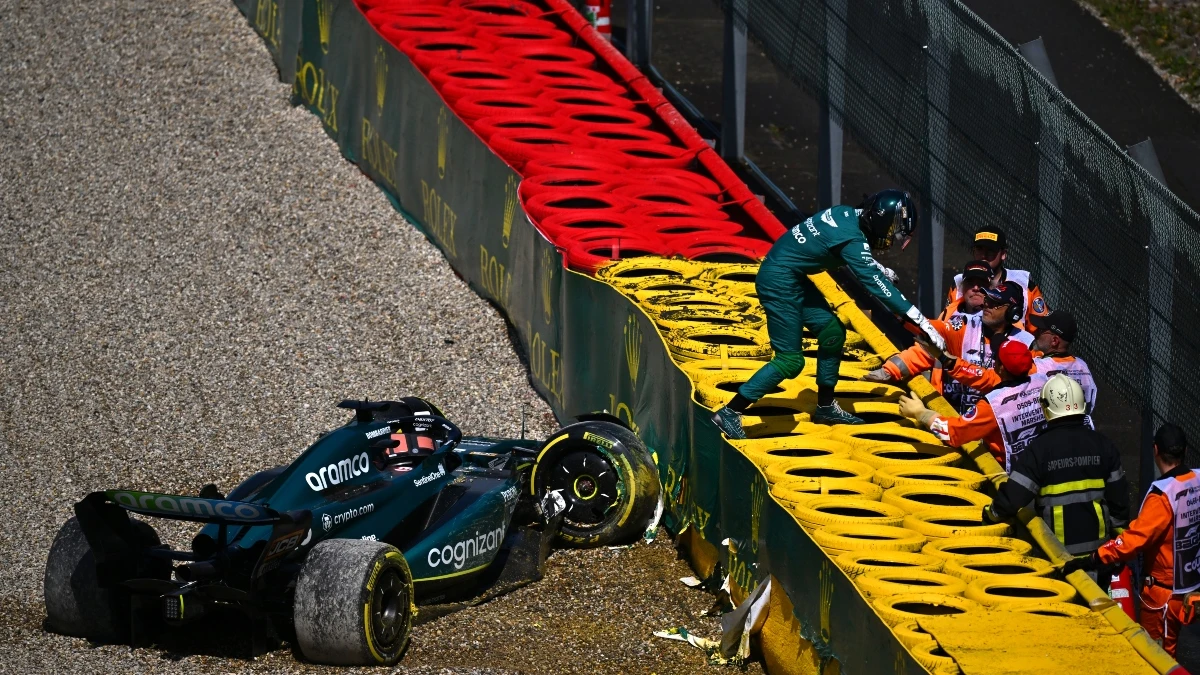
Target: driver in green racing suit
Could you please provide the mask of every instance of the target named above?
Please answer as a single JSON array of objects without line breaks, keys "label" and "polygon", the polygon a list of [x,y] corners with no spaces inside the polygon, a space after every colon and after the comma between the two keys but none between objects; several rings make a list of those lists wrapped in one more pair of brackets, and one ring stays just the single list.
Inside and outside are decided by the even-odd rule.
[{"label": "driver in green racing suit", "polygon": [[817,337],[817,368],[818,404],[810,419],[814,422],[828,424],[864,424],[864,420],[844,411],[833,397],[846,330],[808,276],[847,265],[866,289],[881,300],[886,307],[916,324],[933,344],[944,347],[944,340],[923,314],[894,287],[895,274],[874,259],[872,249],[885,252],[896,240],[906,247],[915,228],[916,212],[909,194],[892,188],[869,197],[860,210],[841,204],[809,217],[777,240],[762,263],[756,278],[756,292],[766,314],[768,334],[775,356],[740,387],[734,398],[712,416],[712,421],[730,438],[745,439],[740,414],[786,379],[797,377],[803,370],[802,329],[807,328]]}]

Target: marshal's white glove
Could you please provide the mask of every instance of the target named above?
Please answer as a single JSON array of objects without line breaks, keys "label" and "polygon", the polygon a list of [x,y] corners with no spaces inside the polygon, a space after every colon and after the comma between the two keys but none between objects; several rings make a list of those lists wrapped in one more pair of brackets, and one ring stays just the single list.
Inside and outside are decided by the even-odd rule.
[{"label": "marshal's white glove", "polygon": [[928,338],[931,343],[940,350],[944,351],[946,347],[945,341],[941,334],[935,329],[927,318],[922,314],[918,308],[912,306],[906,313],[907,318],[917,325]]}]

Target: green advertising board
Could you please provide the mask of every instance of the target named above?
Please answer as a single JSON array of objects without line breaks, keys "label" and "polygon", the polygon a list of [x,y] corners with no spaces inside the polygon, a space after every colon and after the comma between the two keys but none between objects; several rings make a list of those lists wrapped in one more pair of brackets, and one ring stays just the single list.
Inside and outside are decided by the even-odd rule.
[{"label": "green advertising board", "polygon": [[534,385],[562,421],[586,411],[607,410],[629,424],[656,454],[666,500],[664,522],[674,534],[690,528],[717,552],[722,570],[744,591],[773,574],[789,597],[804,638],[826,659],[837,659],[845,672],[923,673],[923,669],[899,643],[847,578],[767,491],[767,483],[757,467],[724,441],[708,420],[710,412],[692,400],[692,384],[675,364],[654,324],[638,306],[608,284],[564,268],[562,255],[528,220],[516,195],[520,177],[458,118],[409,59],[378,35],[350,0],[237,0],[237,5],[264,40],[284,79],[293,83],[293,101],[318,116],[343,153],[379,185],[402,213],[442,250],[452,266],[481,295],[503,309],[527,356]]}]

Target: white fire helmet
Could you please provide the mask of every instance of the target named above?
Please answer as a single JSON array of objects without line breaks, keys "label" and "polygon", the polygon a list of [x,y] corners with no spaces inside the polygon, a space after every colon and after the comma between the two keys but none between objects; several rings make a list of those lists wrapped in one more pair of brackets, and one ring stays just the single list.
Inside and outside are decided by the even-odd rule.
[{"label": "white fire helmet", "polygon": [[1062,373],[1058,373],[1048,379],[1041,391],[1040,403],[1043,409],[1045,417],[1049,421],[1072,415],[1082,415],[1086,413],[1086,403],[1082,387],[1077,381]]}]

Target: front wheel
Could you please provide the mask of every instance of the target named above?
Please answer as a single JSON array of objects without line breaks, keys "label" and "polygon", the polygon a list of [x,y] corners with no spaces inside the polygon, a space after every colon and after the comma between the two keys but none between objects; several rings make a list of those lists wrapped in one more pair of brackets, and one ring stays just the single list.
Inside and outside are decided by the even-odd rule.
[{"label": "front wheel", "polygon": [[300,651],[307,659],[324,664],[350,666],[394,665],[401,659],[408,645],[415,614],[413,580],[408,564],[398,549],[381,542],[346,539],[331,539],[319,543],[309,552],[297,581],[294,602],[294,629]]},{"label": "front wheel", "polygon": [[614,422],[590,420],[565,427],[544,442],[533,470],[531,485],[535,496],[557,491],[567,503],[558,538],[569,546],[594,547],[631,542],[645,531],[658,505],[660,490],[657,468],[647,448],[633,432]]}]

